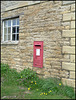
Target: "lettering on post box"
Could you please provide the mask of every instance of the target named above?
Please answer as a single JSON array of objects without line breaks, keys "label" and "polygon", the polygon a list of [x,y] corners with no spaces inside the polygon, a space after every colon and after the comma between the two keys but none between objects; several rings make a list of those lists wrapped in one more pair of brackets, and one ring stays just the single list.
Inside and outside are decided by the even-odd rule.
[{"label": "lettering on post box", "polygon": [[34,67],[38,67],[42,68],[43,66],[43,41],[34,41],[34,45],[33,50],[34,48],[33,53],[33,65]]}]

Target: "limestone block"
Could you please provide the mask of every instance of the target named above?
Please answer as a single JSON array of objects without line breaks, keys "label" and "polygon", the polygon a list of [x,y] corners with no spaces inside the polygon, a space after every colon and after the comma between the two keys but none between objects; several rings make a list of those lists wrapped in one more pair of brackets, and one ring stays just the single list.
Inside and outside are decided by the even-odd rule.
[{"label": "limestone block", "polygon": [[15,61],[11,61],[12,64],[16,64],[16,62]]},{"label": "limestone block", "polygon": [[72,4],[71,7],[71,11],[75,11],[75,4]]},{"label": "limestone block", "polygon": [[51,68],[51,65],[47,65],[45,64],[46,69],[47,68]]},{"label": "limestone block", "polygon": [[69,72],[65,70],[60,70],[59,73],[60,73],[59,76],[62,77],[68,78],[69,76]]},{"label": "limestone block", "polygon": [[59,69],[61,69],[61,66],[54,65],[53,67],[52,65],[52,68]]},{"label": "limestone block", "polygon": [[62,69],[73,71],[75,71],[75,63],[66,62],[62,62]]},{"label": "limestone block", "polygon": [[69,59],[70,57],[70,55],[64,55],[65,60],[66,59]]},{"label": "limestone block", "polygon": [[75,62],[75,55],[70,55],[70,60],[71,62]]},{"label": "limestone block", "polygon": [[62,51],[64,54],[75,54],[75,46],[63,46]]},{"label": "limestone block", "polygon": [[60,60],[57,58],[47,58],[44,60],[51,61]]},{"label": "limestone block", "polygon": [[27,63],[23,63],[23,66],[27,66],[29,64]]},{"label": "limestone block", "polygon": [[63,30],[62,33],[62,37],[75,37],[75,30]]},{"label": "limestone block", "polygon": [[57,73],[51,72],[51,75],[55,76],[59,76],[61,74]]},{"label": "limestone block", "polygon": [[39,69],[35,70],[37,74],[43,75],[44,74],[44,70],[46,69],[37,68]]},{"label": "limestone block", "polygon": [[75,20],[75,13],[66,13],[68,14],[63,14],[63,21],[66,21]]},{"label": "limestone block", "polygon": [[45,64],[50,65],[50,61],[45,61]]},{"label": "limestone block", "polygon": [[75,21],[71,21],[71,28],[75,28]]},{"label": "limestone block", "polygon": [[70,72],[70,78],[74,78],[75,80],[75,72],[71,71]]},{"label": "limestone block", "polygon": [[62,80],[61,80],[64,85],[69,85],[67,86],[75,87],[75,80],[71,79],[62,78]]},{"label": "limestone block", "polygon": [[37,75],[38,77],[42,79],[43,77],[43,75]]},{"label": "limestone block", "polygon": [[46,72],[45,70],[44,75],[50,76],[50,74],[47,70]]},{"label": "limestone block", "polygon": [[63,1],[63,4],[70,4],[75,2],[75,0],[71,1],[73,0],[68,0],[70,1]]},{"label": "limestone block", "polygon": [[71,38],[71,45],[75,45],[75,38]]}]

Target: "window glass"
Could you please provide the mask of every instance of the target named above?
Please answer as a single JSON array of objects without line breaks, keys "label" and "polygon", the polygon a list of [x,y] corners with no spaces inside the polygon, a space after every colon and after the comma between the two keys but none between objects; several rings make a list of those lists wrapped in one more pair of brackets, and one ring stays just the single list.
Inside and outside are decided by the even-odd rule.
[{"label": "window glass", "polygon": [[[19,18],[13,18],[15,19],[5,20],[3,26],[3,30],[4,34],[3,32],[4,36],[3,35],[4,39],[3,37],[4,41],[9,40],[11,40],[12,37],[12,41],[20,40],[19,39]],[[12,25],[11,26],[11,24],[12,24]]]},{"label": "window glass", "polygon": [[4,21],[4,27],[7,27],[7,21]]},{"label": "window glass", "polygon": [[4,34],[7,34],[7,28],[4,28]]},{"label": "window glass", "polygon": [[16,19],[13,20],[13,25],[16,25]]},{"label": "window glass", "polygon": [[8,34],[11,33],[11,27],[9,27],[8,30]]},{"label": "window glass", "polygon": [[7,39],[7,35],[4,35],[4,41],[8,40]]},{"label": "window glass", "polygon": [[17,40],[19,40],[19,34],[17,34]]},{"label": "window glass", "polygon": [[12,33],[16,33],[16,27],[12,27]]},{"label": "window glass", "polygon": [[10,35],[8,35],[8,40],[10,40]]},{"label": "window glass", "polygon": [[11,27],[11,20],[8,20],[8,26]]},{"label": "window glass", "polygon": [[17,20],[17,25],[19,25],[19,17]]},{"label": "window glass", "polygon": [[17,33],[19,33],[19,25],[17,28]]},{"label": "window glass", "polygon": [[12,40],[15,40],[16,34],[13,34],[12,36]]}]

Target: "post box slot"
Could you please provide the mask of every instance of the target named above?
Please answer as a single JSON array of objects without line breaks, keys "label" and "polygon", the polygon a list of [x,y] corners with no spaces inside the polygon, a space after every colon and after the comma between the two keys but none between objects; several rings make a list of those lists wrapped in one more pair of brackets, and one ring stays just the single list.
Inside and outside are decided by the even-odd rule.
[{"label": "post box slot", "polygon": [[35,47],[41,47],[41,45],[35,45]]}]

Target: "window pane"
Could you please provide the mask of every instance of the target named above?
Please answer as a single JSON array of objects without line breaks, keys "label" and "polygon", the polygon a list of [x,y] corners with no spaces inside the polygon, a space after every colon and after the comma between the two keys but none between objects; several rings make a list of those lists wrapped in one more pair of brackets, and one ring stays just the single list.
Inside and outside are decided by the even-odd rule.
[{"label": "window pane", "polygon": [[4,41],[8,40],[7,39],[7,35],[4,35]]},{"label": "window pane", "polygon": [[8,20],[8,26],[11,26],[11,20]]},{"label": "window pane", "polygon": [[12,33],[16,33],[16,27],[12,27]]},{"label": "window pane", "polygon": [[4,27],[7,27],[7,21],[4,21]]},{"label": "window pane", "polygon": [[8,34],[11,33],[11,27],[9,27],[8,30]]},{"label": "window pane", "polygon": [[17,33],[19,33],[19,27],[17,27]]},{"label": "window pane", "polygon": [[17,34],[17,40],[19,40],[19,34]]},{"label": "window pane", "polygon": [[17,25],[19,25],[19,17],[17,20]]},{"label": "window pane", "polygon": [[10,35],[8,35],[8,40],[10,40]]},{"label": "window pane", "polygon": [[16,34],[12,34],[12,40],[15,40]]},{"label": "window pane", "polygon": [[13,25],[16,25],[16,19],[13,20]]},{"label": "window pane", "polygon": [[4,34],[7,34],[7,28],[4,28]]}]

